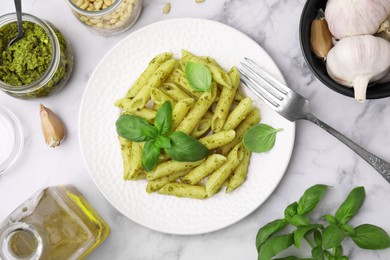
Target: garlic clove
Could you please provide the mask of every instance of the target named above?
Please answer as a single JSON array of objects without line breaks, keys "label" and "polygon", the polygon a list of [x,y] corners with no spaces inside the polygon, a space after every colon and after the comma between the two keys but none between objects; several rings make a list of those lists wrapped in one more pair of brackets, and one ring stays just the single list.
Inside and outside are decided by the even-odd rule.
[{"label": "garlic clove", "polygon": [[326,66],[329,76],[338,83],[348,87],[354,87],[355,97],[358,101],[363,102],[366,98],[366,90],[369,83],[380,79],[388,73],[390,68],[390,43],[387,41],[381,38],[369,35],[360,35],[341,39],[328,53]]},{"label": "garlic clove", "polygon": [[315,55],[320,58],[324,58],[325,59],[330,49],[333,47],[332,36],[329,30],[328,25],[325,19],[323,18],[319,18],[321,19],[316,19],[312,21],[311,28],[311,33],[310,38],[311,48]]},{"label": "garlic clove", "polygon": [[50,147],[54,147],[59,146],[62,140],[64,139],[65,135],[65,127],[61,119],[48,108],[40,104],[40,112],[41,126],[45,141]]},{"label": "garlic clove", "polygon": [[368,34],[375,34],[383,21],[388,17],[390,9],[390,0],[328,0],[325,11],[325,17],[328,23],[330,32],[338,39],[350,36]]}]

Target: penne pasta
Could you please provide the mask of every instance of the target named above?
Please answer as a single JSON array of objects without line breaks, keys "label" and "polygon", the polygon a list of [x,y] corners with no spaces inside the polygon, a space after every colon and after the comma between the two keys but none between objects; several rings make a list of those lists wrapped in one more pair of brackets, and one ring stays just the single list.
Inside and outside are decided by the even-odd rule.
[{"label": "penne pasta", "polygon": [[162,53],[153,58],[149,63],[147,68],[145,70],[129,90],[126,96],[126,98],[130,99],[136,96],[143,86],[146,85],[149,79],[153,74],[159,67],[161,64],[168,60],[172,58],[172,53]]},{"label": "penne pasta", "polygon": [[185,79],[185,74],[183,71],[176,69],[172,72],[172,73],[167,80],[167,82],[170,82],[175,84],[192,97],[196,99],[198,99],[202,94],[202,92],[199,92],[191,88],[187,82],[186,77]]},{"label": "penne pasta", "polygon": [[217,132],[221,131],[224,125],[229,113],[231,105],[232,105],[240,80],[240,75],[238,71],[234,66],[230,71],[229,74],[232,83],[232,87],[231,89],[227,88],[223,88],[221,94],[220,98],[214,111],[214,113],[211,124],[211,128],[213,132]]},{"label": "penne pasta", "polygon": [[229,177],[242,160],[244,155],[244,148],[242,144],[240,143],[234,147],[232,151],[228,154],[226,163],[224,164],[214,172],[210,175],[205,184],[207,194],[210,198],[212,196],[219,191],[223,184]]},{"label": "penne pasta", "polygon": [[125,110],[124,114],[128,114],[138,116],[143,118],[149,122],[149,123],[153,124],[156,115],[156,111],[155,110],[144,107],[143,109],[139,110]]},{"label": "penne pasta", "polygon": [[236,135],[232,142],[222,146],[219,151],[220,153],[224,155],[228,154],[231,150],[235,146],[242,141],[243,136],[245,133],[247,129],[256,124],[260,121],[260,116],[258,108],[254,108],[248,115],[242,123],[235,129],[236,133]]},{"label": "penne pasta", "polygon": [[208,176],[220,167],[225,163],[227,159],[226,157],[219,154],[213,154],[208,157],[205,162],[204,162],[195,168],[182,178],[182,182],[184,183],[191,184],[193,185],[198,183],[206,177]]},{"label": "penne pasta", "polygon": [[173,107],[176,103],[176,101],[162,91],[156,88],[153,88],[151,91],[151,99],[153,100],[154,104],[158,111],[158,109],[164,102],[169,101],[170,101]]},{"label": "penne pasta", "polygon": [[159,190],[158,193],[161,194],[171,195],[179,197],[185,197],[190,198],[203,199],[207,198],[207,195],[205,187],[203,186],[192,185],[180,183],[169,183]]},{"label": "penne pasta", "polygon": [[229,76],[221,67],[214,64],[209,63],[189,52],[185,50],[182,50],[182,58],[185,62],[189,61],[201,64],[207,67],[209,70],[211,74],[214,81],[223,86],[228,88],[232,88],[231,81]]},{"label": "penne pasta", "polygon": [[191,136],[195,137],[193,138],[198,138],[205,134],[210,128],[211,126],[211,119],[203,118],[196,127],[191,133]]},{"label": "penne pasta", "polygon": [[173,83],[164,83],[160,88],[160,89],[173,99],[176,101],[179,101],[183,99],[191,98],[191,96],[184,91],[175,84]]},{"label": "penne pasta", "polygon": [[193,98],[187,98],[189,99],[184,99],[178,102],[174,107],[172,113],[172,126],[171,131],[174,131],[177,127],[187,115],[188,113],[194,105],[195,101]]},{"label": "penne pasta", "polygon": [[130,151],[131,156],[129,162],[129,168],[130,168],[127,176],[126,177],[127,180],[136,180],[143,171],[142,162],[142,143],[139,143],[133,142],[131,146],[131,153]]},{"label": "penne pasta", "polygon": [[229,180],[228,185],[226,191],[227,193],[231,192],[241,185],[246,179],[247,175],[248,166],[250,161],[251,153],[248,149],[244,148],[244,155],[243,159],[234,171]]},{"label": "penne pasta", "polygon": [[176,130],[181,131],[187,134],[189,134],[195,129],[196,125],[200,122],[202,118],[206,113],[210,106],[211,106],[215,99],[217,89],[216,84],[212,84],[211,91],[212,92],[204,92],[200,98],[199,98],[195,104],[194,108],[190,110],[188,114],[179,125]]},{"label": "penne pasta", "polygon": [[223,131],[213,134],[209,135],[199,139],[200,142],[204,145],[210,150],[217,148],[229,143],[235,139],[236,133],[234,130],[230,130],[228,131]]},{"label": "penne pasta", "polygon": [[252,100],[249,98],[244,98],[229,115],[227,118],[225,123],[223,127],[223,130],[231,130],[236,128],[245,118],[250,112],[252,108]]},{"label": "penne pasta", "polygon": [[177,180],[183,176],[187,175],[191,170],[189,169],[190,170],[186,170],[171,174],[157,179],[152,181],[149,181],[146,187],[146,191],[149,193],[155,192],[156,191],[160,189],[167,184],[173,182]]},{"label": "penne pasta", "polygon": [[184,170],[193,168],[201,164],[205,159],[202,159],[202,160],[194,162],[180,162],[171,160],[163,162],[157,165],[151,172],[147,173],[146,178],[148,180],[155,180],[162,177]]}]

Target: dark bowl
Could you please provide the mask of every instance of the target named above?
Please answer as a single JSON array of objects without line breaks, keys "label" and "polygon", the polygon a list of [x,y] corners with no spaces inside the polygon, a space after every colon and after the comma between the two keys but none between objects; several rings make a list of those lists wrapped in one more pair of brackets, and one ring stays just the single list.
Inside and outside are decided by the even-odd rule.
[{"label": "dark bowl", "polygon": [[[326,5],[327,0],[307,0],[302,12],[301,16],[300,25],[300,42],[303,55],[309,67],[318,79],[325,85],[331,89],[339,93],[350,97],[354,97],[354,93],[353,88],[349,88],[339,84],[332,79],[328,74],[326,70],[325,62],[321,59],[316,57],[314,53],[311,51],[310,42],[310,38],[311,24],[317,15],[317,13],[320,8],[324,10]],[[390,96],[390,83],[384,83],[380,84],[374,84],[367,89],[366,99],[375,99],[382,98]]]}]

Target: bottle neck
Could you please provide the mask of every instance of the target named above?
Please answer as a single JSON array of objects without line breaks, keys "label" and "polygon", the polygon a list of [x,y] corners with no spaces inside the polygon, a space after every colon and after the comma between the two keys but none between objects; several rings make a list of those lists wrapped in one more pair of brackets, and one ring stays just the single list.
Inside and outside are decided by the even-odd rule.
[{"label": "bottle neck", "polygon": [[0,256],[4,256],[5,259],[14,260],[34,260],[39,259],[42,254],[43,250],[43,242],[42,237],[38,231],[31,225],[24,223],[18,222],[9,226],[0,236]]}]

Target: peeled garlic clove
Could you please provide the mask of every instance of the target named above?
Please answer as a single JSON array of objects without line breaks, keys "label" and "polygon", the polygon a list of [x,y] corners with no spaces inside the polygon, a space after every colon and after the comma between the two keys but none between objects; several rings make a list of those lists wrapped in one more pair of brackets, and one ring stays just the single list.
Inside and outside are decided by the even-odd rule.
[{"label": "peeled garlic clove", "polygon": [[65,135],[65,127],[63,123],[60,118],[55,115],[50,109],[40,104],[40,110],[41,126],[44,137],[47,144],[51,147],[54,147],[59,146]]},{"label": "peeled garlic clove", "polygon": [[369,35],[360,35],[341,39],[328,53],[326,66],[329,76],[337,82],[345,86],[354,88],[355,96],[357,100],[363,102],[366,98],[366,90],[369,82],[375,81],[387,74],[390,68],[390,43],[387,41],[381,38]]},{"label": "peeled garlic clove", "polygon": [[388,17],[390,10],[390,0],[328,0],[325,11],[325,17],[329,25],[329,29],[333,36],[339,39],[350,36],[368,34],[375,34],[383,21]]},{"label": "peeled garlic clove", "polygon": [[333,47],[332,36],[329,30],[328,25],[325,19],[323,18],[319,18],[321,19],[316,19],[312,21],[311,28],[311,34],[310,38],[311,48],[315,55],[320,58],[326,58],[327,55],[330,49]]}]

